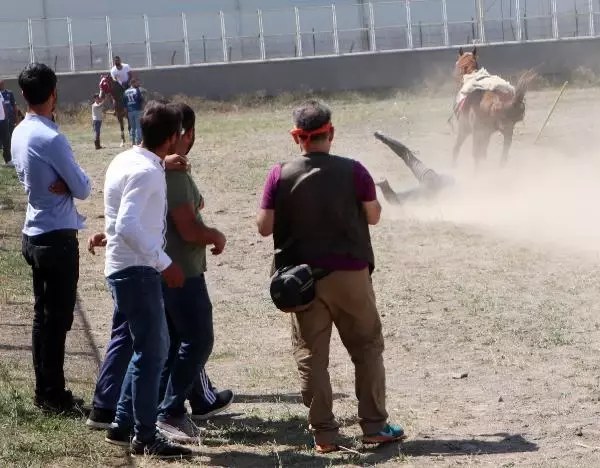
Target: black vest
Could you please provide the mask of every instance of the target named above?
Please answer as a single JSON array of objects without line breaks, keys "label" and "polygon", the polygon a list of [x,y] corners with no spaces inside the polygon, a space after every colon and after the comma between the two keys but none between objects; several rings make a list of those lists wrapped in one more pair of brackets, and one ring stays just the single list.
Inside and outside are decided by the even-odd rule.
[{"label": "black vest", "polygon": [[281,174],[276,194],[273,238],[275,250],[281,249],[281,254],[276,254],[276,269],[282,266],[278,258],[284,259],[284,263],[297,265],[330,255],[341,255],[366,262],[370,265],[370,270],[374,269],[374,258],[366,215],[356,192],[354,163],[352,159],[321,153],[313,153],[282,165]]}]

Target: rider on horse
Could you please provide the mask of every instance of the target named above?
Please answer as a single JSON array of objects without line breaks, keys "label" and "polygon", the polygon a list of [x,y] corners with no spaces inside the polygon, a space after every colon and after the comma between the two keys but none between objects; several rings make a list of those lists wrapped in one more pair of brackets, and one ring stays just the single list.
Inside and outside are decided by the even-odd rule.
[{"label": "rider on horse", "polygon": [[132,74],[130,66],[122,62],[120,56],[114,56],[114,65],[111,69],[109,74],[103,74],[99,84],[100,90],[100,96],[110,95],[113,102],[115,115],[119,121],[121,132],[121,146],[125,145],[125,138],[124,123],[126,118],[128,125],[128,130],[130,129],[129,122],[127,118],[127,113],[123,100],[125,90],[129,88],[129,84],[132,78]]}]

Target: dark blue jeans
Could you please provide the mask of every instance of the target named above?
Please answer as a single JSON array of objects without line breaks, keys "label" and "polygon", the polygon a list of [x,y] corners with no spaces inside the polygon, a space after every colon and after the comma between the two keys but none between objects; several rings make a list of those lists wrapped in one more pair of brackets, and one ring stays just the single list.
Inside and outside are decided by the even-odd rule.
[{"label": "dark blue jeans", "polygon": [[115,308],[125,315],[132,341],[133,355],[128,366],[122,386],[115,418],[115,422],[122,427],[134,427],[136,439],[142,442],[149,442],[155,437],[160,378],[163,367],[167,359],[169,347],[169,339],[163,300],[161,274],[151,267],[130,267],[107,278],[115,304]]},{"label": "dark blue jeans", "polygon": [[[105,410],[115,410],[118,402],[124,377],[133,353],[132,339],[124,312],[115,304],[113,315],[111,336],[107,347],[106,354],[99,372],[93,399],[93,407]],[[215,402],[215,397],[210,380],[202,368],[189,395],[190,405],[194,411],[201,412]],[[171,369],[180,347],[180,339],[171,319],[167,312],[167,321],[170,338],[170,347],[168,360],[163,370],[163,375],[161,379],[161,391],[159,397],[159,401],[163,400]],[[212,341],[212,308],[209,309],[211,322],[207,332],[209,341]],[[204,333],[203,329],[197,333]]]},{"label": "dark blue jeans", "polygon": [[96,140],[100,140],[101,129],[102,125],[102,120],[93,120],[93,127],[95,138]]},{"label": "dark blue jeans", "polygon": [[165,387],[165,395],[159,410],[159,420],[171,416],[179,416],[186,413],[185,402],[194,385],[201,384],[199,376],[207,361],[212,351],[214,340],[212,314],[212,306],[207,289],[204,274],[198,276],[187,278],[182,288],[169,288],[163,283],[163,292],[166,310],[172,325],[171,333],[175,342],[179,342],[178,349],[171,347],[170,358],[167,364],[167,372],[163,372],[163,379],[168,378]]}]

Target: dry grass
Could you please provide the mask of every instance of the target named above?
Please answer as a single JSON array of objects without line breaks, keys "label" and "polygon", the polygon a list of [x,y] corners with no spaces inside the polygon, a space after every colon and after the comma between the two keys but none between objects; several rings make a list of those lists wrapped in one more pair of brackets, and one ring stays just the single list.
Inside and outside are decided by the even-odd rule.
[{"label": "dry grass", "polygon": [[[471,162],[466,150],[456,174],[468,187],[434,204],[398,210],[386,206],[384,221],[372,231],[377,264],[374,282],[385,329],[388,405],[391,419],[405,424],[410,438],[402,447],[390,446],[368,452],[358,442],[352,366],[336,335],[332,344],[331,375],[346,446],[361,452],[318,457],[312,452],[290,347],[288,318],[272,308],[266,291],[271,242],[257,237],[252,219],[268,167],[298,154],[289,137],[291,98],[248,106],[198,104],[198,142],[192,153],[193,171],[206,198],[206,220],[228,234],[228,248],[221,258],[209,258],[209,288],[215,309],[216,346],[208,370],[218,387],[232,387],[238,396],[230,414],[211,421],[194,465],[255,467],[262,466],[577,466],[599,466],[597,406],[600,396],[597,344],[600,340],[597,305],[597,244],[578,242],[565,226],[600,236],[594,212],[573,191],[594,165],[595,155],[588,150],[598,141],[592,103],[600,97],[598,90],[570,90],[537,149],[530,145],[553,99],[554,92],[536,92],[529,97],[526,123],[518,128],[512,166],[498,174],[496,147],[491,151],[489,168],[471,185]],[[18,230],[23,216],[22,195],[6,171],[1,172],[3,196],[12,198],[16,210],[0,212],[4,233],[0,242],[0,278],[10,291],[0,308],[2,315],[0,386],[1,463],[7,466],[123,466],[132,462],[100,440],[102,435],[85,430],[82,421],[41,417],[30,405],[29,323],[32,310],[27,273],[18,254]],[[423,96],[395,95],[372,97],[353,95],[330,99],[338,134],[334,151],[361,159],[375,176],[386,175],[395,187],[415,185],[401,163],[371,136],[378,128],[404,141],[434,167],[448,171],[453,136],[445,123],[451,103],[447,94]],[[96,373],[95,346],[102,352],[109,334],[112,305],[102,277],[103,257],[81,253],[80,314],[69,339],[68,375],[75,389],[90,398]],[[108,116],[102,142],[110,148],[94,152],[89,122],[60,119],[81,163],[94,180],[94,196],[78,206],[88,218],[84,236],[103,228],[101,191],[105,167],[119,150],[115,122]],[[570,208],[558,204],[558,194],[569,192]],[[469,377],[455,380],[453,375],[467,372]],[[151,460],[139,466],[159,465]]]}]

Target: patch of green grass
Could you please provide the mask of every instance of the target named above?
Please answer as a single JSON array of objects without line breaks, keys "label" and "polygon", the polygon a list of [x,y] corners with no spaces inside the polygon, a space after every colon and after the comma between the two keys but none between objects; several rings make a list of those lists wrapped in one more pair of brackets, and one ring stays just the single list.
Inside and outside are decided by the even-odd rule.
[{"label": "patch of green grass", "polygon": [[13,360],[10,364],[0,361],[0,428],[3,435],[0,439],[0,466],[22,467],[43,466],[50,464],[57,466],[106,466],[110,464],[110,457],[123,457],[102,443],[100,439],[103,434],[83,430],[81,418],[46,415],[33,405],[33,394],[31,385],[15,378],[20,371]]},{"label": "patch of green grass", "polygon": [[28,292],[30,281],[30,271],[20,252],[20,232],[23,219],[23,208],[25,201],[25,195],[14,170],[9,168],[0,168],[0,212],[2,216],[2,222],[0,226],[0,284],[2,284],[2,291],[0,295],[0,303],[10,303]]}]

